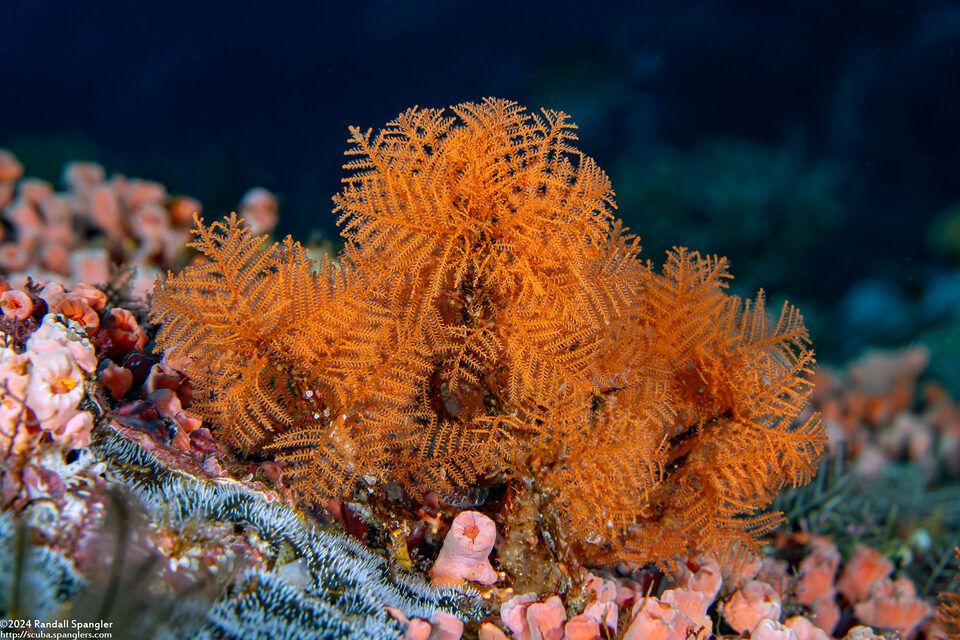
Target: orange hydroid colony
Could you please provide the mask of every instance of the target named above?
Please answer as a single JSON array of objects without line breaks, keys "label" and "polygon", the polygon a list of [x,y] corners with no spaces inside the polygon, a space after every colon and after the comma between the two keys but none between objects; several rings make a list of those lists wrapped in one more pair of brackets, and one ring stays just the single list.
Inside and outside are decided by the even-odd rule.
[{"label": "orange hydroid colony", "polygon": [[811,390],[813,355],[800,313],[790,305],[769,317],[762,294],[747,302],[726,293],[727,261],[676,248],[660,273],[639,258],[639,243],[613,217],[613,193],[606,174],[572,145],[575,127],[561,111],[532,114],[512,101],[489,99],[444,110],[411,108],[377,134],[352,128],[344,190],[333,199],[346,245],[338,264],[313,265],[298,242],[269,244],[234,217],[206,226],[198,219],[192,246],[201,254],[193,265],[157,284],[151,317],[162,325],[157,340],[169,358],[191,358],[187,371],[197,388],[197,409],[240,451],[270,451],[289,465],[287,482],[308,503],[348,494],[358,480],[399,484],[412,493],[459,490],[479,482],[508,484],[507,510],[522,512],[509,496],[535,502],[542,539],[560,541],[580,561],[666,562],[682,550],[713,551],[750,548],[756,536],[779,522],[779,515],[761,512],[783,486],[808,482],[823,449],[820,417],[799,418]]}]

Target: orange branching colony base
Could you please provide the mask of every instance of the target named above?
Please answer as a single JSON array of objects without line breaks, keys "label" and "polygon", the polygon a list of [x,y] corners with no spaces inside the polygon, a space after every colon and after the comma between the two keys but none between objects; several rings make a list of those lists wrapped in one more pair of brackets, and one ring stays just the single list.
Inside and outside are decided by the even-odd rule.
[{"label": "orange branching colony base", "polygon": [[511,101],[489,99],[442,109],[409,108],[377,134],[352,127],[344,189],[334,198],[346,247],[337,265],[313,265],[296,241],[273,244],[252,235],[235,216],[205,227],[198,219],[192,246],[201,254],[195,264],[157,284],[151,317],[162,325],[157,341],[169,358],[187,358],[202,413],[238,450],[269,450],[292,465],[287,479],[301,498],[315,503],[349,491],[359,479],[399,483],[411,492],[463,488],[484,479],[530,486],[556,530],[582,561],[666,561],[680,551],[746,548],[780,516],[761,513],[783,486],[808,482],[823,449],[820,417],[799,418],[811,389],[812,352],[799,311],[786,304],[777,318],[767,316],[762,294],[747,303],[726,293],[727,261],[676,248],[660,273],[639,258],[639,244],[613,217],[613,192],[604,172],[572,145],[575,127],[561,111],[532,114]]},{"label": "orange branching colony base", "polygon": [[[936,611],[936,619],[947,633],[947,638],[960,638],[960,592],[940,592],[940,602]],[[960,561],[960,547],[955,547],[956,560]],[[960,581],[960,577],[954,579]],[[957,569],[960,570],[960,564]]]}]

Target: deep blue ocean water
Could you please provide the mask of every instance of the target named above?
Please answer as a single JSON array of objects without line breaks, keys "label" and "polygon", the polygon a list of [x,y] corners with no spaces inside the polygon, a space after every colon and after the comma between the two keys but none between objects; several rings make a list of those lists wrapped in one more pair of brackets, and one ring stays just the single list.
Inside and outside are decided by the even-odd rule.
[{"label": "deep blue ocean water", "polygon": [[261,184],[281,196],[281,232],[304,237],[314,228],[336,235],[329,197],[338,190],[348,125],[377,128],[408,106],[443,106],[490,96],[511,98],[529,107],[564,109],[580,126],[580,147],[610,173],[623,217],[658,262],[664,249],[678,243],[729,256],[744,294],[763,285],[773,297],[788,296],[811,309],[811,326],[830,325],[821,340],[827,350],[856,351],[857,317],[900,313],[906,320],[878,330],[876,340],[896,343],[923,328],[922,304],[952,307],[960,292],[923,303],[933,279],[951,273],[959,255],[939,245],[934,221],[960,199],[960,3],[930,0],[911,2],[699,2],[585,3],[323,2],[149,3],[6,0],[0,13],[0,143],[16,152],[31,174],[55,181],[64,160],[96,158],[110,170],[153,179],[201,199],[211,217],[231,210],[248,187]]}]

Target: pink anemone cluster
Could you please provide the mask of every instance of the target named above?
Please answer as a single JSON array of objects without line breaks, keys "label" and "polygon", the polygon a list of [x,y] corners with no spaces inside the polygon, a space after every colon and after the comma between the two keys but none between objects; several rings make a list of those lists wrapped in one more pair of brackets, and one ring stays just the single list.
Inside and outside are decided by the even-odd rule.
[{"label": "pink anemone cluster", "polygon": [[[201,203],[189,196],[170,194],[165,186],[157,182],[115,174],[108,177],[103,166],[92,162],[76,161],[65,164],[61,176],[63,190],[57,191],[49,182],[25,176],[23,164],[8,150],[0,149],[0,269],[11,282],[21,286],[29,276],[36,283],[58,282],[68,287],[80,283],[106,284],[117,267],[136,267],[131,284],[135,297],[143,297],[150,289],[161,270],[180,266],[185,256],[185,247],[194,215],[202,211]],[[278,218],[278,200],[270,191],[259,187],[247,191],[239,204],[239,214],[248,221],[255,233],[268,233],[276,226]]]},{"label": "pink anemone cluster", "polygon": [[[612,580],[607,580],[588,574],[584,587],[586,599],[582,612],[569,617],[567,610],[559,596],[553,595],[540,602],[535,594],[515,595],[500,606],[500,619],[514,640],[592,640],[615,635],[619,624],[618,584]],[[486,640],[506,640],[506,633],[491,623],[481,628],[480,638]]]},{"label": "pink anemone cluster", "polygon": [[918,345],[898,350],[868,352],[842,370],[819,369],[812,407],[823,414],[832,452],[842,445],[845,457],[852,462],[853,473],[867,480],[877,477],[893,462],[908,461],[928,472],[945,471],[954,475],[960,472],[960,406],[941,385],[935,382],[920,384],[918,380],[928,366],[930,355],[926,347]]},{"label": "pink anemone cluster", "polygon": [[40,325],[28,338],[24,352],[16,351],[10,343],[0,348],[0,386],[2,393],[0,404],[0,445],[22,455],[45,432],[63,449],[82,448],[89,444],[92,422],[90,414],[77,408],[84,394],[85,377],[96,369],[96,358],[94,349],[81,327],[74,322],[53,314],[47,314]]},{"label": "pink anemone cluster", "polygon": [[[928,639],[944,638],[932,619],[932,606],[918,597],[914,586],[907,578],[893,578],[894,564],[880,552],[860,544],[845,562],[837,546],[827,537],[799,534],[778,537],[777,546],[802,544],[806,553],[793,567],[773,554],[724,566],[712,555],[693,556],[679,563],[662,592],[626,579],[603,578],[588,573],[576,600],[567,603],[558,595],[523,594],[506,596],[499,608],[499,623],[484,622],[479,630],[479,640],[598,640],[615,637],[625,640],[705,640],[717,634],[761,640],[870,640],[880,637],[874,628],[913,638],[924,627]],[[431,573],[435,583],[493,585],[498,577],[488,558],[497,538],[494,521],[477,512],[465,511],[455,518]],[[407,639],[461,638],[462,625],[446,619],[408,620],[395,611],[394,616],[407,624]]]},{"label": "pink anemone cluster", "polygon": [[[67,290],[58,282],[12,288],[7,280],[0,278],[0,463],[4,504],[10,504],[24,495],[26,479],[45,474],[42,466],[48,443],[61,450],[84,449],[91,441],[95,417],[81,408],[85,397],[109,397],[118,402],[118,419],[129,421],[149,432],[151,423],[158,425],[159,438],[181,451],[193,449],[194,434],[200,437],[205,455],[213,448],[199,418],[188,410],[192,397],[192,387],[184,375],[176,369],[177,363],[159,362],[143,354],[148,339],[135,314],[121,307],[109,307],[105,292],[83,283]],[[220,476],[219,464],[203,456],[211,475]],[[145,415],[156,422],[130,418]],[[176,428],[163,426],[162,419]]]},{"label": "pink anemone cluster", "polygon": [[0,269],[7,273],[10,281],[21,286],[28,276],[36,282],[58,282],[68,286],[82,282],[100,284],[108,282],[115,266],[137,267],[133,288],[145,292],[161,268],[175,266],[183,252],[193,214],[201,209],[199,202],[186,196],[171,196],[162,184],[115,174],[108,178],[103,167],[92,162],[72,162],[65,165],[62,174],[63,191],[56,191],[52,184],[33,178],[23,178],[23,167],[9,151],[0,150],[0,216],[5,224],[0,233]]},{"label": "pink anemone cluster", "polygon": [[[835,544],[825,537],[797,534],[797,540],[806,539],[806,554],[793,571],[788,571],[787,563],[766,557],[760,570],[746,574],[747,581],[722,602],[722,616],[727,625],[739,633],[751,633],[751,637],[774,637],[785,632],[771,623],[779,624],[785,602],[790,602],[792,608],[801,607],[802,615],[796,615],[782,622],[782,626],[793,631],[799,640],[813,639],[826,640],[837,636],[837,628],[847,628],[851,621],[860,623],[861,628],[871,627],[898,632],[903,638],[911,637],[923,626],[931,626],[932,606],[918,597],[912,583],[906,578],[891,579],[895,564],[877,550],[859,544],[845,563]],[[847,629],[845,638],[853,637],[855,627]],[[756,627],[765,621],[762,632]],[[841,627],[841,619],[848,621]],[[932,630],[928,637],[936,637]]]}]

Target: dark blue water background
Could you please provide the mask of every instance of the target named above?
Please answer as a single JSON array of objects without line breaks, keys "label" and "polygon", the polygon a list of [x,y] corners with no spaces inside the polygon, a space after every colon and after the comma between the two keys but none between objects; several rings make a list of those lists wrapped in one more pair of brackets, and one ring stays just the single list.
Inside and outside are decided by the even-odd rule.
[{"label": "dark blue water background", "polygon": [[[90,156],[111,170],[162,181],[172,190],[198,196],[210,217],[233,209],[246,188],[260,184],[280,194],[283,216],[279,232],[304,237],[315,227],[335,235],[329,197],[338,190],[348,124],[377,128],[409,105],[442,106],[489,96],[509,97],[531,107],[563,108],[580,124],[581,147],[611,173],[625,220],[657,252],[677,242],[727,254],[748,287],[761,285],[809,305],[825,345],[840,344],[837,314],[871,317],[902,310],[907,323],[882,339],[902,342],[916,327],[915,310],[935,276],[952,273],[955,261],[931,249],[931,221],[960,199],[960,3],[938,1],[751,2],[658,0],[628,3],[337,2],[87,2],[4,0],[0,4],[0,144],[16,151],[33,175],[55,180],[63,161]],[[744,204],[777,221],[768,233],[745,233],[758,212],[712,212],[717,189],[732,188],[790,204],[807,198],[806,208]],[[681,198],[686,218],[661,209],[664,188],[670,201]],[[784,161],[783,175],[769,175],[773,157]],[[811,210],[821,218],[806,225]]]}]

